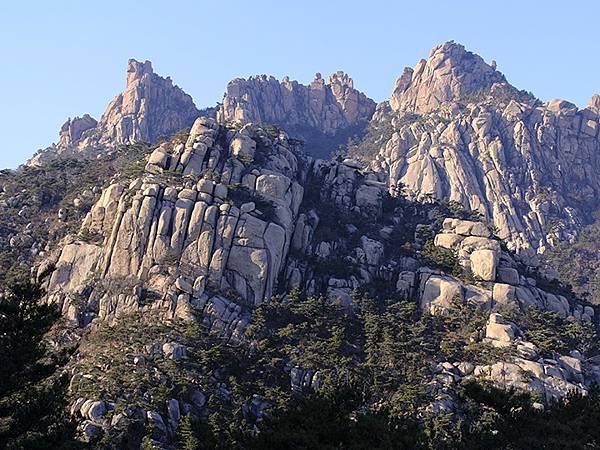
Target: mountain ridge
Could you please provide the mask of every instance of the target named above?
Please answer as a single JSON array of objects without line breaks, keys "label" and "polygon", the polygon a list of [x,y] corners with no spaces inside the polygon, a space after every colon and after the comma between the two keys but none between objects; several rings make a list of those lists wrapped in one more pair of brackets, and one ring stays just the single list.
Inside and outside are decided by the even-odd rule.
[{"label": "mountain ridge", "polygon": [[[508,84],[497,68],[452,41],[439,46],[398,79],[389,100],[377,104],[355,88],[351,77],[338,71],[326,81],[319,74],[310,85],[264,75],[230,81],[222,104],[199,111],[190,97],[168,79],[155,74],[150,62],[128,61],[127,88],[112,101],[99,121],[87,115],[68,120],[59,131],[59,142],[16,171],[0,171],[0,280],[9,288],[0,301],[13,298],[10,289],[18,277],[40,285],[39,301],[60,312],[52,334],[52,347],[71,351],[55,371],[68,380],[64,393],[76,440],[97,447],[173,449],[199,441],[210,448],[254,448],[274,433],[286,444],[292,440],[277,423],[292,413],[291,426],[334,409],[338,420],[361,424],[369,442],[400,431],[410,448],[461,448],[475,442],[474,448],[500,448],[513,441],[505,427],[518,429],[533,418],[549,425],[552,414],[583,398],[596,402],[600,374],[599,307],[558,280],[556,270],[539,264],[540,254],[556,242],[574,240],[599,207],[600,97],[595,95],[584,110],[562,99],[544,103]],[[442,437],[432,431],[440,428],[457,435]],[[316,399],[319,408],[296,409]],[[595,428],[581,439],[591,443]]]}]

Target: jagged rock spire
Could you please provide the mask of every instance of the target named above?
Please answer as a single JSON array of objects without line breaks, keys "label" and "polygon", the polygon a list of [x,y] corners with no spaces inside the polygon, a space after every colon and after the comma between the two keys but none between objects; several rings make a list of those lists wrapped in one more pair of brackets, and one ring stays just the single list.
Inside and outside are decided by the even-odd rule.
[{"label": "jagged rock spire", "polygon": [[590,100],[587,106],[588,108],[598,114],[600,114],[600,95],[598,94],[594,94]]},{"label": "jagged rock spire", "polygon": [[59,146],[63,147],[67,147],[80,140],[85,132],[96,127],[98,122],[88,114],[85,114],[81,117],[69,118],[62,126],[59,135]]}]

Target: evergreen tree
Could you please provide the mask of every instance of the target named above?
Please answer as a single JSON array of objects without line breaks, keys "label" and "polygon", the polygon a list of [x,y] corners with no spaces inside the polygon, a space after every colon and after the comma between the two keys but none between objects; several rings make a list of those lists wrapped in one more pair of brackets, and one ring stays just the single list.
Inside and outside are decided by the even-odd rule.
[{"label": "evergreen tree", "polygon": [[192,415],[188,414],[183,416],[179,425],[179,431],[178,429],[180,448],[183,450],[200,450],[200,443],[198,438],[196,435],[191,416]]},{"label": "evergreen tree", "polygon": [[66,411],[66,399],[65,394],[68,381],[66,375],[60,374],[57,369],[66,362],[66,354],[49,351],[44,337],[58,318],[56,308],[38,302],[43,293],[39,287],[28,282],[10,285],[0,301],[0,381],[0,448],[16,449],[43,448],[73,448],[74,426],[70,423]]}]

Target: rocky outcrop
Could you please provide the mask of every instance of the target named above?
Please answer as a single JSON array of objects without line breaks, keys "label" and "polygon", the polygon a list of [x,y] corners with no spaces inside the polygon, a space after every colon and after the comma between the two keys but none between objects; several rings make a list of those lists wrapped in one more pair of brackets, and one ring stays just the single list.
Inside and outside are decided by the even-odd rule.
[{"label": "rocky outcrop", "polygon": [[594,94],[589,102],[587,106],[588,109],[597,114],[600,114],[600,95],[596,94]]},{"label": "rocky outcrop", "polygon": [[199,113],[194,104],[191,97],[178,87],[174,86],[170,78],[164,78],[154,73],[152,66],[150,61],[141,62],[131,59],[128,64],[126,89],[111,102],[99,122],[98,127],[92,140],[97,139],[99,144],[132,143],[138,141],[154,143],[162,136],[169,136],[174,133],[192,125]]},{"label": "rocky outcrop", "polygon": [[531,307],[555,312],[561,317],[576,321],[591,322],[595,314],[591,307],[570,302],[565,296],[548,292],[537,287],[537,280],[522,271],[527,267],[522,260],[517,259],[501,249],[499,241],[491,236],[491,232],[483,223],[456,219],[445,219],[440,233],[435,236],[434,241],[435,245],[452,251],[463,270],[475,281],[479,280],[480,284],[475,286],[448,275],[440,274],[427,268],[420,268],[415,273],[415,280],[420,280],[420,287],[417,294],[422,308],[430,310],[433,314],[442,313],[451,306],[453,300],[465,301],[476,307],[494,310],[509,307],[513,307],[524,311]]},{"label": "rocky outcrop", "polygon": [[393,111],[408,113],[424,114],[433,111],[445,103],[458,99],[468,94],[476,93],[482,90],[491,88],[495,83],[506,83],[504,76],[495,69],[495,63],[491,66],[485,63],[481,57],[473,53],[466,51],[462,45],[450,41],[435,48],[431,52],[427,60],[421,59],[414,68],[405,68],[401,77],[396,81],[396,85],[389,102]]},{"label": "rocky outcrop", "polygon": [[[109,320],[124,313],[147,309],[163,310],[167,316],[188,317],[192,309],[201,311],[207,325],[230,337],[239,335],[248,321],[247,306],[257,305],[271,296],[291,242],[294,223],[304,191],[298,181],[301,168],[294,149],[283,134],[275,138],[249,126],[238,131],[225,129],[209,119],[200,118],[195,122],[186,143],[174,147],[168,143],[158,147],[149,157],[145,177],[134,180],[129,186],[116,183],[107,187],[82,224],[85,235],[102,236],[102,243],[88,243],[68,238],[57,255],[56,268],[48,282],[49,300],[61,305],[64,313],[77,325],[84,325],[95,318]],[[266,163],[257,167],[248,157],[251,150]]]},{"label": "rocky outcrop", "polygon": [[353,81],[347,74],[339,71],[330,76],[327,83],[319,73],[309,85],[303,85],[286,77],[281,82],[271,76],[262,75],[245,79],[234,79],[229,84],[217,116],[219,121],[238,121],[245,123],[274,124],[281,127],[295,137],[300,137],[307,141],[307,148],[325,155],[336,148],[320,149],[313,145],[317,143],[328,145],[333,141],[322,138],[327,137],[331,138],[340,134],[345,136],[344,131],[366,124],[375,110],[375,102],[354,88]]},{"label": "rocky outcrop", "polygon": [[68,119],[61,128],[59,135],[59,147],[67,148],[77,143],[82,137],[83,133],[97,126],[97,121],[86,113],[83,117],[76,117],[73,119]]},{"label": "rocky outcrop", "polygon": [[425,200],[431,197],[457,202],[465,209],[478,212],[496,228],[498,236],[507,241],[510,248],[524,254],[540,253],[558,241],[573,239],[581,225],[592,219],[589,213],[599,207],[600,181],[594,174],[600,169],[600,119],[593,100],[588,109],[578,110],[573,104],[558,100],[542,105],[530,95],[518,91],[507,84],[499,73],[457,44],[447,43],[433,50],[429,59],[418,64],[414,71],[409,71],[400,79],[387,108],[381,106],[373,120],[374,125],[386,119],[393,129],[388,140],[381,146],[372,163],[374,169],[387,175],[391,193],[403,193],[411,198]]},{"label": "rocky outcrop", "polygon": [[162,136],[166,137],[191,126],[200,113],[195,106],[191,97],[180,88],[172,83],[170,78],[164,78],[154,73],[151,61],[140,62],[130,58],[128,63],[126,88],[110,102],[99,122],[87,115],[80,118],[70,119],[61,127],[58,144],[37,153],[27,164],[32,165],[42,165],[60,155],[70,155],[93,156],[105,152],[110,148],[120,144],[131,144],[139,141],[154,143]]}]

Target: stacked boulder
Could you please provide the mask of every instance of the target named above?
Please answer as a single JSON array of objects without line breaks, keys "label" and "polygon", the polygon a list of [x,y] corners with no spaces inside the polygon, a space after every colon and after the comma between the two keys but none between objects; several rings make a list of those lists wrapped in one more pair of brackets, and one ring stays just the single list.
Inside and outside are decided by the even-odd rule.
[{"label": "stacked boulder", "polygon": [[[70,236],[53,256],[56,268],[47,285],[50,301],[58,303],[76,324],[84,325],[94,318],[111,319],[121,314],[141,309],[159,309],[172,316],[189,317],[190,308],[201,309],[207,322],[230,336],[239,334],[239,327],[249,320],[240,303],[255,305],[271,297],[292,240],[293,228],[303,195],[303,188],[298,182],[301,170],[295,150],[284,135],[273,137],[250,126],[237,130],[225,129],[211,119],[200,118],[195,123],[186,142],[178,145],[161,145],[149,156],[145,174],[128,185],[116,182],[106,188],[83,222],[82,229],[104,236],[102,243],[89,243]],[[258,140],[266,162],[260,166],[252,163]],[[156,301],[145,301],[150,292]]]},{"label": "stacked boulder", "polygon": [[[563,295],[551,293],[537,287],[536,279],[520,272],[526,267],[517,257],[502,250],[498,239],[494,237],[486,225],[480,222],[448,218],[444,220],[441,232],[435,236],[434,242],[436,246],[451,250],[456,256],[467,275],[471,275],[476,284],[465,282],[455,277],[426,268],[419,269],[416,274],[416,279],[420,280],[419,299],[423,308],[429,307],[433,311],[448,307],[452,298],[456,297],[487,309],[494,309],[510,306],[523,310],[533,307],[556,312],[560,317],[591,322],[595,311],[589,306],[583,306],[577,303],[572,304]],[[404,273],[403,280],[407,278]]]}]

